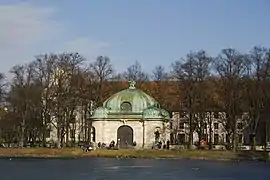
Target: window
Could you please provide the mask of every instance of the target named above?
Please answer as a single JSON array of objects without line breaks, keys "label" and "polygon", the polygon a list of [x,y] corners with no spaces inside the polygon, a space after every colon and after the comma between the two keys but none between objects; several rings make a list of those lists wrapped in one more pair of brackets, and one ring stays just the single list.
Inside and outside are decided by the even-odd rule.
[{"label": "window", "polygon": [[220,142],[225,143],[225,136],[226,135],[222,134]]},{"label": "window", "polygon": [[50,134],[51,130],[50,129],[46,129],[45,133],[45,137],[48,138],[50,138]]},{"label": "window", "polygon": [[230,135],[228,134],[226,134],[226,142],[229,143],[230,143]]},{"label": "window", "polygon": [[132,111],[132,106],[130,102],[124,102],[122,103],[120,109],[121,107],[121,111]]},{"label": "window", "polygon": [[170,134],[170,141],[173,145],[175,143],[175,139],[173,134]]},{"label": "window", "polygon": [[74,115],[70,118],[70,123],[75,123],[76,121],[76,119]]},{"label": "window", "polygon": [[180,116],[179,114],[180,118],[185,118],[186,116],[186,112],[180,112]]},{"label": "window", "polygon": [[219,144],[219,135],[218,134],[214,134],[214,143],[215,145]]},{"label": "window", "polygon": [[178,134],[178,143],[180,144],[184,144],[185,142],[185,134]]},{"label": "window", "polygon": [[71,129],[70,132],[70,138],[75,138],[75,129]]},{"label": "window", "polygon": [[239,130],[243,129],[243,124],[242,123],[238,123],[237,126],[238,131]]},{"label": "window", "polygon": [[207,123],[204,123],[203,126],[204,129],[207,129]]},{"label": "window", "polygon": [[51,122],[51,117],[49,117],[45,119],[45,124],[50,124]]},{"label": "window", "polygon": [[184,124],[185,123],[181,122],[179,124],[179,129],[184,129]]},{"label": "window", "polygon": [[241,144],[243,143],[243,135],[242,134],[238,134],[238,143]]},{"label": "window", "polygon": [[217,118],[215,119],[219,118],[219,112],[214,112],[214,118]]},{"label": "window", "polygon": [[203,140],[207,141],[208,139],[208,135],[207,134],[203,134],[202,139]]},{"label": "window", "polygon": [[218,123],[214,123],[214,129],[218,129],[219,128],[219,124]]}]

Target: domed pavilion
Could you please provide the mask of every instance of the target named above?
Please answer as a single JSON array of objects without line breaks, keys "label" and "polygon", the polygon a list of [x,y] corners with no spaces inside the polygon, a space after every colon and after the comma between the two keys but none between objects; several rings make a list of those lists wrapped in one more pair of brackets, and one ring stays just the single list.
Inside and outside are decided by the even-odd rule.
[{"label": "domed pavilion", "polygon": [[136,142],[136,147],[141,148],[141,147],[146,148],[152,147],[152,146],[155,141],[159,141],[164,142],[170,139],[170,128],[169,124],[170,116],[168,112],[160,107],[160,105],[155,99],[144,92],[140,90],[135,88],[135,82],[130,80],[130,85],[128,89],[125,89],[115,94],[110,97],[104,102],[102,107],[98,107],[91,118],[92,124],[95,131],[95,143],[104,143],[108,145],[112,140],[119,143],[120,147],[131,146]]}]

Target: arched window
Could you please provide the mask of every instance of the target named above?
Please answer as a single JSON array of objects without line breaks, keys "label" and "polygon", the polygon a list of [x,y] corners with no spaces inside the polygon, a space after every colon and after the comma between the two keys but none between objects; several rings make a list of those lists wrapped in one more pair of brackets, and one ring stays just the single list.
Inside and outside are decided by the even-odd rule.
[{"label": "arched window", "polygon": [[96,132],[95,127],[92,126],[91,131],[91,138],[92,142],[95,142],[96,140]]},{"label": "arched window", "polygon": [[121,106],[121,111],[126,111],[127,112],[132,111],[132,106],[130,102],[126,102],[126,101],[122,103]]}]

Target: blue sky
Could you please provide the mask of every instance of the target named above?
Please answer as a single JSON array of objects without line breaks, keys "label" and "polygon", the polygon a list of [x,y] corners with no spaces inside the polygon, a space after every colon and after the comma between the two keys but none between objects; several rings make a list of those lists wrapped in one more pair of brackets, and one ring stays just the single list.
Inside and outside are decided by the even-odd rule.
[{"label": "blue sky", "polygon": [[247,53],[254,45],[262,45],[270,48],[270,1],[266,0],[153,0],[60,0],[34,0],[30,1],[8,0],[0,0],[0,23],[5,25],[5,29],[0,28],[0,56],[1,62],[0,71],[6,72],[15,64],[28,62],[34,59],[34,55],[42,53],[68,51],[77,51],[84,55],[90,63],[98,55],[106,55],[111,58],[116,70],[122,71],[137,60],[141,63],[144,70],[151,72],[155,65],[162,65],[169,69],[171,63],[183,57],[189,52],[204,49],[211,55],[216,56],[222,48],[232,47]]}]

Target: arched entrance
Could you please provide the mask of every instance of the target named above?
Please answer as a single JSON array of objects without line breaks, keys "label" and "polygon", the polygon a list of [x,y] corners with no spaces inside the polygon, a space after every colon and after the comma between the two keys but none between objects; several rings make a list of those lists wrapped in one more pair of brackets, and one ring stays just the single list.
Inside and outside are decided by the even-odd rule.
[{"label": "arched entrance", "polygon": [[120,139],[120,143],[119,146],[123,148],[123,147],[132,146],[133,142],[133,130],[130,126],[126,125],[122,125],[124,126],[120,126],[117,131],[117,140]]}]

